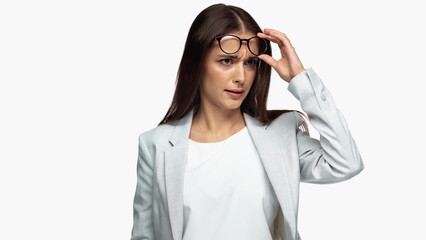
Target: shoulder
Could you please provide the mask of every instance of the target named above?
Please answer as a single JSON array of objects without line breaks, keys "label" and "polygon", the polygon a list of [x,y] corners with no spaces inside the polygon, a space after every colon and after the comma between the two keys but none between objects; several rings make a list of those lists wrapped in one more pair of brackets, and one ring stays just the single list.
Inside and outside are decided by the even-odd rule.
[{"label": "shoulder", "polygon": [[290,125],[295,124],[301,119],[300,115],[297,110],[291,110],[285,109],[287,110],[271,110],[274,111],[280,112],[278,116],[273,119],[270,124],[270,125],[275,124],[283,124]]},{"label": "shoulder", "polygon": [[175,127],[175,125],[169,124],[162,124],[150,129],[143,132],[138,135],[139,142],[144,142],[148,147],[151,146],[161,144],[168,143],[169,138]]},{"label": "shoulder", "polygon": [[282,113],[271,121],[268,126],[268,128],[282,130],[286,130],[295,128],[295,126],[299,126],[302,122],[302,119],[299,113],[295,110],[289,110],[287,111]]}]

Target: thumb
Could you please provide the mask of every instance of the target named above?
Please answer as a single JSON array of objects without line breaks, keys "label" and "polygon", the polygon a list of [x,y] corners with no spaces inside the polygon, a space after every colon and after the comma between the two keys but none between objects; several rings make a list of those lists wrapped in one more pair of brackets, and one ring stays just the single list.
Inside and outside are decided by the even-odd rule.
[{"label": "thumb", "polygon": [[262,60],[275,69],[275,67],[277,63],[277,61],[273,58],[270,56],[266,54],[261,54],[263,55],[259,55],[258,58]]}]

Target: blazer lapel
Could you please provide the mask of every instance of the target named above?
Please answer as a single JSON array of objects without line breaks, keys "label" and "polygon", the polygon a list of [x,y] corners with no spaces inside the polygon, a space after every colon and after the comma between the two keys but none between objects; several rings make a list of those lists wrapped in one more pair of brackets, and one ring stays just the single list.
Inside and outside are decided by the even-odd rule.
[{"label": "blazer lapel", "polygon": [[193,116],[193,109],[177,122],[169,141],[172,145],[172,147],[164,151],[165,180],[167,199],[172,233],[174,240],[182,240],[183,222],[184,221],[183,214],[183,196],[184,178],[189,142],[189,137]]},{"label": "blazer lapel", "polygon": [[[285,239],[290,240],[294,239],[296,229],[293,199],[289,177],[287,173],[287,168],[285,164],[287,158],[289,158],[282,149],[286,147],[286,138],[278,135],[276,130],[268,125],[264,126],[255,118],[246,113],[243,113],[247,127],[264,167],[270,182],[275,192],[284,216]],[[278,226],[278,229],[282,229],[282,226]]]},{"label": "blazer lapel", "polygon": [[[284,224],[286,239],[294,239],[295,231],[295,216],[292,193],[290,187],[290,182],[286,171],[284,152],[280,150],[285,146],[285,141],[277,135],[275,131],[267,126],[263,126],[258,120],[246,113],[243,113],[247,128],[257,150],[266,172],[277,197],[285,218]],[[172,147],[164,151],[165,179],[167,200],[172,231],[174,240],[181,240],[183,231],[183,195],[184,177],[186,165],[189,142],[189,137],[193,116],[193,108],[190,112],[177,122],[169,140],[172,145]]]}]

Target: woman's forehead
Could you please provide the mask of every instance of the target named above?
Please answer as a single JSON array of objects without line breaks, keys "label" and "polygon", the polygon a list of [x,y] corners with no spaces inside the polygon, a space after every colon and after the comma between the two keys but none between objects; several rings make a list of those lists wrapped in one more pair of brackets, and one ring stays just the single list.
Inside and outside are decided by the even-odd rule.
[{"label": "woman's forehead", "polygon": [[256,36],[258,35],[252,32],[244,32],[238,31],[240,32],[230,32],[222,35],[235,35],[241,38],[249,38],[255,36]]}]

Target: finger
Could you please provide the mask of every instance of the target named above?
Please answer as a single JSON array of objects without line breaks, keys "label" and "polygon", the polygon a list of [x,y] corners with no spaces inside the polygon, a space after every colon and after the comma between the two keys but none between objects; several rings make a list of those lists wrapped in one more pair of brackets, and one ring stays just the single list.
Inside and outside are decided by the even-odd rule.
[{"label": "finger", "polygon": [[281,40],[284,45],[285,46],[290,48],[294,48],[293,47],[289,39],[286,34],[283,33],[279,31],[272,29],[265,29],[265,33],[266,33],[277,38]]},{"label": "finger", "polygon": [[283,41],[284,45],[289,47],[290,48],[294,48],[290,41],[290,40],[287,35],[281,32],[274,30],[272,30],[274,33],[280,37],[281,41]]},{"label": "finger", "polygon": [[269,34],[277,39],[281,42],[282,46],[289,48],[292,47],[290,43],[286,38],[279,34],[272,32],[269,33]]},{"label": "finger", "polygon": [[285,44],[283,43],[282,39],[278,38],[280,37],[276,35],[273,34],[275,33],[269,33],[269,35],[266,35],[265,39],[266,38],[276,43],[277,43],[280,49],[281,55],[284,57],[285,56],[284,51]]},{"label": "finger", "polygon": [[274,29],[265,28],[265,32],[266,34],[275,33],[275,34],[283,37],[287,40],[289,41],[289,40],[288,36],[284,33]]},{"label": "finger", "polygon": [[265,38],[274,42],[278,44],[280,51],[282,57],[287,59],[288,58],[284,50],[284,43],[283,45],[282,40],[279,39],[270,35],[265,35]]},{"label": "finger", "polygon": [[265,37],[263,38],[267,39],[278,44],[280,50],[281,56],[282,57],[288,59],[288,58],[283,49],[285,49],[281,46],[284,46],[282,42],[278,39],[269,35],[264,34],[264,36],[262,35],[258,35],[261,37]]},{"label": "finger", "polygon": [[275,69],[277,65],[278,62],[272,57],[266,54],[262,54],[258,56],[258,58],[264,61]]},{"label": "finger", "polygon": [[289,57],[290,52],[294,51],[294,49],[293,47],[286,37],[283,37],[282,35],[272,32],[270,32],[268,33],[278,39],[281,43],[282,44],[280,45],[285,47],[280,47],[280,52],[282,57],[288,59]]},{"label": "finger", "polygon": [[280,46],[283,46],[282,42],[277,38],[273,36],[262,33],[258,33],[258,36],[262,38],[264,38],[273,42],[277,43],[280,48],[282,47]]}]

